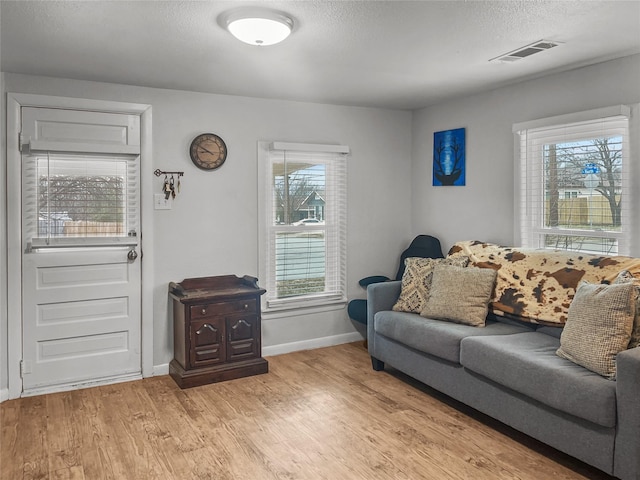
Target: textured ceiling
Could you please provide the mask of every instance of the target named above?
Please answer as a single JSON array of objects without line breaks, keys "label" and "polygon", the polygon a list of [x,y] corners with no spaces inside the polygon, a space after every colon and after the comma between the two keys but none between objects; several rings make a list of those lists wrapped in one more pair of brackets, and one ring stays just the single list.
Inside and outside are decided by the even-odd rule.
[{"label": "textured ceiling", "polygon": [[[206,1],[0,1],[1,71],[205,92],[350,105],[413,109],[435,104],[450,98],[640,52],[640,1],[529,0],[479,1]],[[218,25],[219,16],[235,7],[257,5],[287,12],[296,21],[292,35],[280,45],[259,48],[241,43]],[[487,60],[541,39],[563,42],[559,47],[511,64]]]}]

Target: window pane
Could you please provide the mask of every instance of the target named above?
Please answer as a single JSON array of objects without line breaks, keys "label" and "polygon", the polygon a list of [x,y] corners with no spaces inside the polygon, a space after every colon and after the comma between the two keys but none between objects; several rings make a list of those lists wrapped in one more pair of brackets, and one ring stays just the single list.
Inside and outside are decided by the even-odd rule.
[{"label": "window pane", "polygon": [[325,165],[318,165],[294,163],[274,164],[274,213],[273,218],[276,225],[286,224],[307,225],[312,225],[324,222],[325,204],[325,188],[326,182]]},{"label": "window pane", "polygon": [[[543,149],[544,161],[544,192],[545,196],[544,227],[579,230],[621,231],[622,185],[622,137],[609,137],[562,143],[546,144]],[[560,248],[587,250],[581,247],[586,237],[561,236],[562,241],[557,242]],[[597,247],[591,245],[588,250],[593,247],[599,252],[604,248],[612,248],[611,244]],[[550,238],[561,238],[551,234]]]},{"label": "window pane", "polygon": [[326,261],[325,230],[325,208],[326,166],[321,163],[316,164],[303,162],[298,159],[289,162],[285,156],[282,163],[274,163],[274,213],[272,217],[275,225],[288,225],[296,227],[296,231],[276,232],[275,272],[276,276],[276,298],[282,298],[321,293],[325,293],[325,265]]},{"label": "window pane", "polygon": [[325,289],[325,235],[323,231],[311,231],[309,232],[277,232],[276,237],[276,275],[277,297],[279,298],[318,293],[323,293]]},{"label": "window pane", "polygon": [[37,229],[37,237],[109,237],[126,235],[127,161],[123,159],[103,160],[76,158],[56,158],[38,157],[36,163],[37,201],[38,224]]}]

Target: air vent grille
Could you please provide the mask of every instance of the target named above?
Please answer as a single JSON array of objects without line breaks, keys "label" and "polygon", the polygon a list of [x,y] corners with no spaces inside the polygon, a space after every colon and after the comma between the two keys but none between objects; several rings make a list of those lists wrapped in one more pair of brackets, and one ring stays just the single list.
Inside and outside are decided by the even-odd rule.
[{"label": "air vent grille", "polygon": [[503,55],[491,59],[490,61],[513,62],[550,49],[560,45],[558,42],[553,42],[544,40],[540,40]]}]

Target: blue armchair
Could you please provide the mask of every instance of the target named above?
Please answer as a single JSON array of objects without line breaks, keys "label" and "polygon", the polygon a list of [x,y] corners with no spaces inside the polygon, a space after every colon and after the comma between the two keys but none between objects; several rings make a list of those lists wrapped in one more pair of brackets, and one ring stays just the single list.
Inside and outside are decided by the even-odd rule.
[{"label": "blue armchair", "polygon": [[[407,249],[401,254],[399,267],[396,275],[395,280],[401,280],[405,269],[405,259],[409,257],[432,258],[444,258],[441,247],[440,241],[435,237],[428,235],[418,235],[411,243]],[[364,299],[353,299],[348,304],[348,314],[351,319],[360,323],[367,324],[367,301]],[[370,276],[364,278],[359,281],[359,285],[366,289],[369,284],[384,282],[391,280],[385,276]]]}]

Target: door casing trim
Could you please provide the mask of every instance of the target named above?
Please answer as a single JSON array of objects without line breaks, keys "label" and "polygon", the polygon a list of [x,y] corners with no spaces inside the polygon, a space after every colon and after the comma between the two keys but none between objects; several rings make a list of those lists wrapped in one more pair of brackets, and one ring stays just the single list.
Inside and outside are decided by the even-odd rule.
[{"label": "door casing trim", "polygon": [[[7,273],[8,277],[7,286],[7,325],[8,399],[21,397],[23,384],[20,372],[20,364],[22,357],[22,310],[21,225],[22,211],[21,156],[19,149],[19,135],[21,128],[21,107],[60,108],[64,109],[97,111],[101,112],[135,114],[140,116],[141,141],[140,160],[140,178],[141,234],[140,238],[141,280],[141,363],[142,377],[153,376],[153,236],[144,232],[153,232],[153,205],[144,199],[153,189],[153,176],[143,174],[152,170],[152,105],[144,104],[18,93],[7,93],[7,229]],[[142,261],[143,256],[147,256],[147,261]]]}]

